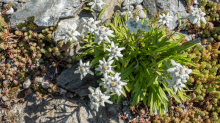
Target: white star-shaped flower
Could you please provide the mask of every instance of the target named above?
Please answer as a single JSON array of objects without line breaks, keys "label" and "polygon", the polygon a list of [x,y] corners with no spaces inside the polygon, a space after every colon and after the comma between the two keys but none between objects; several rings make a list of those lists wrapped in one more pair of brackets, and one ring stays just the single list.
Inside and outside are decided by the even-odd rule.
[{"label": "white star-shaped flower", "polygon": [[152,29],[148,28],[151,26],[147,25],[147,21],[145,21],[144,24],[143,23],[140,27],[141,30],[145,30],[146,33],[149,33],[147,32]]},{"label": "white star-shaped flower", "polygon": [[104,58],[103,57],[103,61],[99,60],[100,66],[99,64],[99,68],[94,69],[97,70],[101,72],[103,75],[104,73],[104,77],[107,77],[108,72],[109,73],[113,73],[114,74],[113,70],[112,72],[112,68],[111,64],[112,64],[114,60],[111,60],[106,62]]},{"label": "white star-shaped flower", "polygon": [[97,112],[100,106],[101,104],[101,106],[105,106],[104,102],[111,104],[113,104],[113,102],[112,102],[109,100],[107,100],[111,97],[109,95],[105,94],[102,93],[100,89],[100,87],[98,87],[95,89],[94,89],[91,87],[88,88],[91,93],[91,94],[88,95],[90,99],[91,109],[95,109]]},{"label": "white star-shaped flower", "polygon": [[85,35],[87,35],[89,33],[94,33],[94,32],[97,28],[96,24],[100,23],[102,21],[96,21],[92,18],[87,19],[87,20],[83,18],[82,19],[83,21],[82,26],[84,30],[85,28]]},{"label": "white star-shaped flower", "polygon": [[125,16],[127,13],[128,17],[133,17],[133,13],[132,15],[131,11],[123,11],[125,12],[121,12],[121,16]]},{"label": "white star-shaped flower", "polygon": [[172,78],[172,80],[167,79],[169,80],[167,80],[169,83],[168,87],[173,87],[175,92],[177,92],[178,88],[181,92],[181,88],[184,87],[182,88],[187,87],[182,83],[180,78],[174,78],[176,77]]},{"label": "white star-shaped flower", "polygon": [[101,0],[93,0],[93,1],[87,4],[87,5],[91,6],[92,9],[100,11],[102,10],[102,5],[104,5],[106,3]]},{"label": "white star-shaped flower", "polygon": [[123,93],[122,88],[123,86],[127,84],[127,83],[121,81],[121,77],[119,75],[122,73],[116,73],[114,77],[110,76],[108,76],[106,77],[104,82],[99,84],[100,85],[101,85],[108,90],[107,91],[107,92],[111,92],[115,93],[119,96]]},{"label": "white star-shaped flower", "polygon": [[134,31],[136,35],[137,33],[137,29],[139,29],[141,25],[141,22],[137,22],[137,19],[134,19],[130,18],[130,21],[126,21],[127,25],[126,27],[130,28],[130,32],[131,34],[133,30]]},{"label": "white star-shaped flower", "polygon": [[122,50],[126,49],[124,47],[120,48],[119,49],[117,45],[116,47],[113,41],[111,43],[111,48],[110,49],[106,48],[106,50],[110,52],[109,55],[110,55],[108,59],[108,61],[114,58],[117,60],[118,60],[118,57],[123,57],[122,53],[121,55],[121,50]]},{"label": "white star-shaped flower", "polygon": [[175,78],[173,77],[178,78],[179,78],[183,81],[180,82],[186,83],[187,82],[186,79],[189,79],[189,74],[193,71],[190,69],[185,68],[187,67],[180,65],[182,64],[177,63],[173,60],[171,60],[172,65],[173,63],[174,68],[170,68],[166,71],[169,72],[172,77]]},{"label": "white star-shaped flower", "polygon": [[169,15],[169,12],[166,16],[164,13],[161,15],[159,15],[159,22],[163,24],[164,26],[166,23],[167,27],[170,22],[171,21],[173,21],[173,17]]},{"label": "white star-shaped flower", "polygon": [[84,77],[88,74],[86,73],[88,73],[92,75],[94,75],[94,74],[90,69],[90,65],[91,67],[89,60],[87,63],[83,63],[81,59],[80,61],[80,67],[79,65],[78,70],[77,70],[73,73],[80,73],[81,77],[81,81],[83,78]]},{"label": "white star-shaped flower", "polygon": [[190,18],[190,22],[193,24],[197,24],[198,27],[200,27],[200,20],[205,24],[206,24],[206,20],[204,16],[207,14],[203,12],[202,12],[201,8],[195,8],[192,6],[190,6],[190,8],[191,14],[187,17]]},{"label": "white star-shaped flower", "polygon": [[77,36],[80,36],[80,33],[77,31],[76,30],[77,26],[76,23],[73,23],[73,25],[67,24],[65,30],[65,35],[64,33],[65,37],[64,42],[67,43],[67,41],[68,41],[71,40],[69,41],[73,40],[78,41]]},{"label": "white star-shaped flower", "polygon": [[104,26],[100,26],[95,32],[96,36],[95,38],[95,42],[96,44],[98,40],[98,44],[99,44],[104,40],[108,42],[109,44],[110,42],[110,38],[109,40],[108,36],[112,37],[116,37],[111,33],[115,32],[111,30]]},{"label": "white star-shaped flower", "polygon": [[189,79],[189,74],[193,71],[190,69],[185,68],[187,67],[180,65],[182,64],[177,63],[173,60],[171,58],[171,62],[174,67],[175,68],[170,68],[166,71],[170,73],[171,78],[172,77],[171,81],[170,79],[167,80],[169,83],[168,87],[173,87],[175,91],[176,93],[179,88],[180,91],[182,87],[187,87],[182,83],[186,83],[188,81],[185,79]]}]

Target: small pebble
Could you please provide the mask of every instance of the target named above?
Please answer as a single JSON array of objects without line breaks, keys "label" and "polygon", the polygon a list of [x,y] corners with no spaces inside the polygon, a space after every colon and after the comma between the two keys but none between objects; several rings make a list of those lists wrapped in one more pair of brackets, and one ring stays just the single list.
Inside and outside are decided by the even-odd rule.
[{"label": "small pebble", "polygon": [[25,89],[29,88],[31,84],[31,81],[29,77],[26,77],[25,81],[24,79],[23,88]]},{"label": "small pebble", "polygon": [[44,77],[37,77],[36,76],[35,81],[40,83],[44,82]]},{"label": "small pebble", "polygon": [[142,10],[143,9],[142,5],[137,5],[136,8],[138,10]]},{"label": "small pebble", "polygon": [[46,89],[47,88],[49,87],[49,83],[47,82],[42,82],[42,87]]},{"label": "small pebble", "polygon": [[8,101],[8,97],[5,95],[1,97],[4,102],[7,101]]},{"label": "small pebble", "polygon": [[66,92],[67,94],[67,91],[61,88],[60,87],[60,92],[65,94]]},{"label": "small pebble", "polygon": [[139,18],[142,19],[146,18],[147,16],[143,10],[141,10],[139,14]]}]

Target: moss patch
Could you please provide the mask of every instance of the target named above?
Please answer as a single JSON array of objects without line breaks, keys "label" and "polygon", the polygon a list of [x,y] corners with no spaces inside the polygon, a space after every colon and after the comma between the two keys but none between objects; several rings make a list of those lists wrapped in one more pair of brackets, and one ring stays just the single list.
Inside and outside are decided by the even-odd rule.
[{"label": "moss patch", "polygon": [[18,24],[17,27],[21,29],[24,27],[25,27],[29,30],[30,29],[36,29],[38,27],[34,22],[34,16],[27,18],[27,20],[25,20],[25,23]]}]

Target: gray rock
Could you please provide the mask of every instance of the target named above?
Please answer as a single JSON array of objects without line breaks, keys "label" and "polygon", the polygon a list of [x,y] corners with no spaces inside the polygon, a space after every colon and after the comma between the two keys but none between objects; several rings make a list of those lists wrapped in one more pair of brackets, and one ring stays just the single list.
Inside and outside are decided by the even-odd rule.
[{"label": "gray rock", "polygon": [[60,92],[65,94],[66,92],[67,94],[67,91],[61,88],[59,88]]},{"label": "gray rock", "polygon": [[45,81],[44,77],[37,77],[36,76],[35,81],[41,83]]},{"label": "gray rock", "polygon": [[170,11],[170,15],[174,17],[174,21],[171,22],[168,26],[168,28],[172,30],[176,28],[178,24],[177,12],[178,14],[178,11],[183,18],[184,15],[185,17],[187,13],[186,11],[186,7],[185,9],[186,4],[185,1],[181,0],[177,1],[179,0],[164,0],[166,1],[162,0],[144,0],[143,3],[144,8],[148,11],[148,16],[150,19],[154,17],[155,17],[155,16],[159,11],[162,12],[168,10]]},{"label": "gray rock", "polygon": [[3,9],[6,9],[7,5],[8,4],[3,4]]},{"label": "gray rock", "polygon": [[143,7],[148,11],[148,15],[149,19],[153,18],[153,16],[154,18],[157,13],[156,1],[154,0],[144,0],[143,3]]},{"label": "gray rock", "polygon": [[[14,118],[15,122],[24,123],[37,123],[35,122],[42,123],[52,123],[50,122],[57,123],[124,123],[124,122],[118,115],[121,111],[120,105],[118,106],[114,106],[118,104],[116,104],[111,105],[106,105],[106,107],[101,107],[98,113],[94,110],[91,110],[88,106],[89,101],[76,99],[77,98],[71,98],[71,99],[64,96],[55,96],[47,98],[43,100],[39,99],[36,98],[36,94],[31,95],[33,96],[28,96],[25,102],[21,103],[15,104],[12,108],[7,114],[10,118],[10,116],[14,116]],[[115,114],[111,114],[115,111],[117,111]]]},{"label": "gray rock", "polygon": [[44,89],[45,87],[45,89],[49,87],[49,82],[42,82],[42,84],[41,84]]},{"label": "gray rock", "polygon": [[129,121],[130,122],[131,122],[133,118],[131,113],[129,109],[127,107],[123,107],[122,112],[123,110],[123,113],[127,118]]},{"label": "gray rock", "polygon": [[10,70],[14,71],[18,71],[16,70],[18,69],[16,65],[12,65],[10,68]]},{"label": "gray rock", "polygon": [[109,112],[110,115],[115,116],[119,116],[119,112],[121,111],[121,103],[117,104],[107,104],[106,102],[106,107],[108,112]]},{"label": "gray rock", "polygon": [[192,41],[195,43],[199,43],[201,46],[202,44],[200,36],[199,38],[196,38]]},{"label": "gray rock", "polygon": [[29,77],[26,77],[23,84],[23,88],[26,89],[30,87],[31,83],[31,81]]},{"label": "gray rock", "polygon": [[144,0],[136,0],[136,4],[135,2],[136,5],[140,5],[143,1]]},{"label": "gray rock", "polygon": [[[136,0],[128,0],[130,1],[130,5],[136,4]],[[123,1],[122,6],[127,6],[129,3],[128,2],[124,0],[124,3]]]},{"label": "gray rock", "polygon": [[141,5],[137,5],[135,8],[138,10],[142,10],[143,8],[143,6]]},{"label": "gray rock", "polygon": [[195,34],[188,34],[188,32],[186,31],[181,31],[182,34],[184,34],[186,40],[188,41],[192,41],[193,37],[195,37]]},{"label": "gray rock", "polygon": [[5,3],[9,3],[11,1],[15,1],[13,0],[1,0],[1,2]]},{"label": "gray rock", "polygon": [[56,73],[57,73],[57,68],[52,66],[52,65],[47,63],[46,65],[45,63],[46,69],[47,67],[47,72],[50,78],[53,79],[54,78]]},{"label": "gray rock", "polygon": [[60,19],[68,18],[73,17],[80,8],[82,4],[80,1],[80,0],[46,0],[41,1],[37,0],[32,0],[28,2],[27,1],[25,5],[20,8],[19,9],[19,10],[12,14],[10,20],[10,24],[9,22],[10,27],[15,28],[20,24],[26,22],[24,21],[31,17],[34,17],[34,23],[39,27],[36,29],[40,29],[45,28],[51,26],[55,26],[59,20]]},{"label": "gray rock", "polygon": [[106,22],[110,22],[111,18],[116,11],[119,10],[120,10],[120,2],[117,0],[104,0],[102,1],[106,3],[106,5],[108,5],[107,9],[106,10],[103,14],[101,18],[102,23],[103,22],[107,20],[108,19],[110,19]]},{"label": "gray rock", "polygon": [[132,11],[134,10],[134,6],[132,5],[130,5],[130,8],[127,6],[122,7],[122,11],[129,11],[127,10]]},{"label": "gray rock", "polygon": [[7,83],[11,82],[10,81],[9,79],[6,79],[2,82]]},{"label": "gray rock", "polygon": [[79,64],[80,63],[76,64],[71,68],[64,70],[57,78],[57,85],[63,88],[72,92],[74,92],[80,96],[84,96],[88,95],[89,92],[88,89],[89,86],[94,86],[92,87],[98,86],[97,80],[101,79],[100,78],[100,77],[89,75],[91,74],[87,74],[87,76],[83,78],[83,80],[80,79],[80,74],[76,74],[74,73],[77,69],[79,65]]},{"label": "gray rock", "polygon": [[41,83],[42,87],[44,88],[48,88],[50,83],[50,79],[47,77],[37,77],[36,76],[35,81]]},{"label": "gray rock", "polygon": [[12,7],[16,10],[19,8],[19,3],[18,2],[14,2]]},{"label": "gray rock", "polygon": [[123,105],[125,106],[129,103],[127,102],[129,101],[125,100],[121,102],[123,103]]}]

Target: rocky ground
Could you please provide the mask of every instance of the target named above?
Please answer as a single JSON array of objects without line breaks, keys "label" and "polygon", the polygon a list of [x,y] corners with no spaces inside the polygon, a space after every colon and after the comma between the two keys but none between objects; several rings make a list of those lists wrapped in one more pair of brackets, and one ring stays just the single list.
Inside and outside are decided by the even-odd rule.
[{"label": "rocky ground", "polygon": [[[126,122],[121,119],[121,114],[125,114],[129,121],[133,119],[129,110],[128,110],[126,102],[117,104],[110,105],[106,104],[106,107],[101,107],[99,112],[89,109],[89,100],[86,98],[88,94],[88,86],[98,86],[97,80],[100,78],[96,76],[88,76],[82,81],[78,75],[72,75],[78,66],[78,64],[74,64],[72,68],[65,69],[59,76],[55,77],[54,74],[55,68],[51,69],[48,71],[51,80],[56,78],[57,85],[65,90],[65,94],[49,96],[48,98],[37,98],[35,94],[28,95],[24,102],[13,105],[12,109],[9,111],[2,109],[1,113],[6,113],[8,117],[19,123],[33,123],[37,122],[48,123],[50,122],[59,123],[119,123]],[[13,7],[6,13],[10,19],[8,22],[11,28],[24,31],[28,30],[32,27],[35,27],[31,30],[38,32],[48,27],[56,26],[60,23],[53,35],[54,42],[61,40],[64,32],[63,24],[75,22],[80,23],[82,18],[91,17],[95,18],[95,14],[87,13],[81,9],[85,6],[85,1],[79,0],[14,0]],[[129,9],[133,10],[138,5],[140,5],[147,10],[148,14],[147,16],[140,15],[140,18],[151,18],[156,16],[157,12],[162,11],[169,10],[171,16],[174,16],[175,20],[167,26],[172,30],[176,28],[178,19],[175,15],[179,12],[183,16],[187,15],[186,1],[182,0],[136,0]],[[109,6],[101,18],[102,22],[111,18],[115,11],[126,11],[127,9],[124,4],[119,3],[120,0],[103,0]],[[81,53],[79,50],[81,45],[73,44],[68,50],[71,57]],[[5,9],[7,5],[11,0],[2,0],[0,3],[0,11]],[[192,37],[186,33],[186,40],[192,40]],[[76,96],[69,96],[70,92]],[[1,122],[8,122],[6,121],[0,121]]]}]

